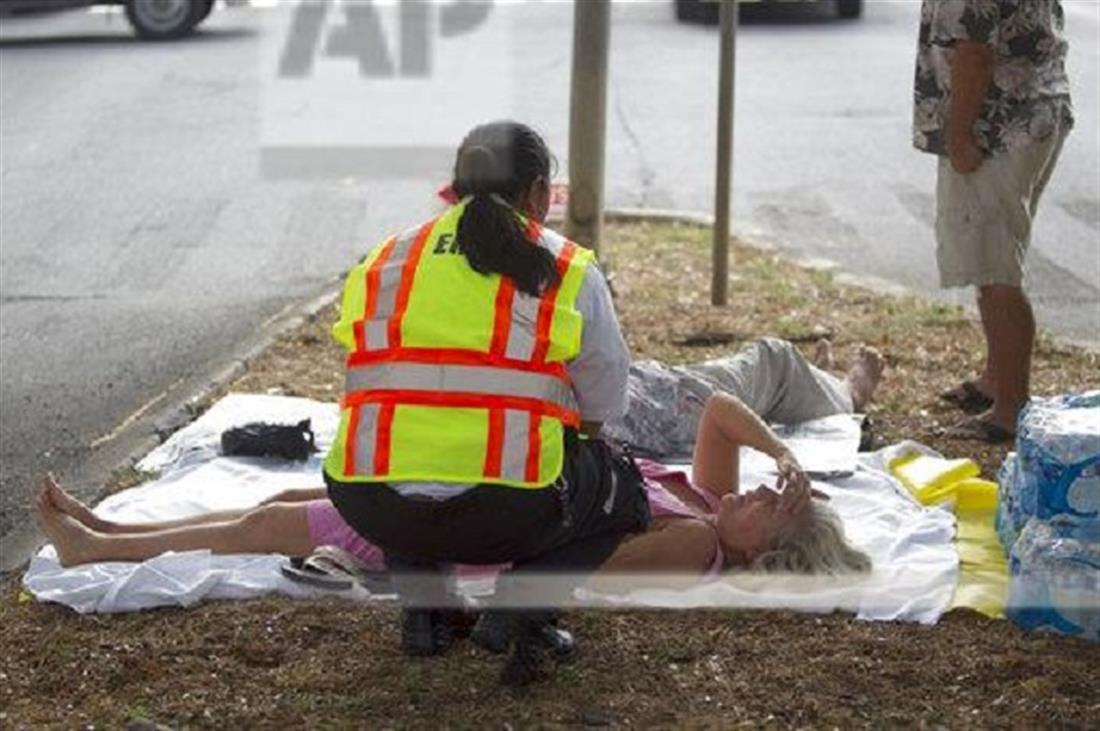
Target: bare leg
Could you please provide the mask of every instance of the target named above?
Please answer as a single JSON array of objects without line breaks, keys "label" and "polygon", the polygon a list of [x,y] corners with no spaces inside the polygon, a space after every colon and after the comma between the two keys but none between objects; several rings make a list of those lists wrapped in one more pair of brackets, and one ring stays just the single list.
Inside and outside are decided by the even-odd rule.
[{"label": "bare leg", "polygon": [[127,534],[157,532],[168,529],[228,522],[241,518],[254,508],[210,512],[186,518],[142,523],[121,523],[96,516],[92,510],[61,487],[52,474],[48,474],[42,481],[42,489],[46,494],[48,499],[57,510],[73,518],[87,527],[99,533],[120,534]]},{"label": "bare leg", "polygon": [[40,480],[40,490],[46,494],[48,500],[60,511],[72,517],[92,529],[103,532],[111,530],[112,523],[95,515],[89,508],[62,488],[52,473],[48,473]]},{"label": "bare leg", "polygon": [[982,304],[981,288],[979,288],[977,297],[980,320],[983,332],[985,347],[985,355],[982,373],[974,383],[982,393],[988,396],[996,395],[996,374],[993,367],[993,357],[990,344],[994,338],[993,334],[995,315],[991,312],[989,307]]},{"label": "bare leg", "polygon": [[306,503],[274,503],[258,507],[233,520],[130,534],[99,533],[57,509],[43,490],[36,499],[36,516],[39,526],[52,542],[63,566],[100,561],[142,561],[169,551],[208,550],[218,554],[247,553],[281,553],[289,555],[307,555],[315,548],[309,534]]},{"label": "bare leg", "polygon": [[822,370],[833,370],[835,367],[835,361],[834,354],[831,342],[825,338],[820,338],[815,345],[814,356],[812,360],[813,365]]},{"label": "bare leg", "polygon": [[854,411],[859,412],[871,401],[874,393],[880,381],[884,367],[884,363],[881,353],[873,348],[861,345],[856,358],[845,379],[851,393]]},{"label": "bare leg", "polygon": [[978,301],[987,340],[987,369],[992,373],[994,405],[982,418],[987,420],[1013,433],[1019,409],[1030,396],[1030,366],[1035,333],[1035,321],[1030,301],[1021,288],[1008,285],[990,285],[979,288]]}]

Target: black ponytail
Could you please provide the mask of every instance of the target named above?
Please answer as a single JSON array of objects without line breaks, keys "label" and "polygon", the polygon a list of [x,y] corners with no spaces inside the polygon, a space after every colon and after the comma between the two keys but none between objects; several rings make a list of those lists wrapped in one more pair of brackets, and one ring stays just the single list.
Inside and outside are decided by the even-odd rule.
[{"label": "black ponytail", "polygon": [[549,183],[551,172],[551,157],[545,144],[538,134],[524,125],[514,122],[495,122],[477,127],[468,134],[459,148],[455,164],[453,190],[460,197],[471,197],[457,227],[457,247],[475,271],[485,274],[497,273],[512,279],[519,291],[536,297],[559,282],[559,278],[553,254],[529,238],[514,208],[525,191],[541,177]]}]

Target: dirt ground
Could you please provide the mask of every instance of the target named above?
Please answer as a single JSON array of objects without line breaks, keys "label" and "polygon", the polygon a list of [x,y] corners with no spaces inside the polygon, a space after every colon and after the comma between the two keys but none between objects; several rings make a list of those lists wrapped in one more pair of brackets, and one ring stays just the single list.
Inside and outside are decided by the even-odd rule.
[{"label": "dirt ground", "polygon": [[[583,652],[575,664],[559,668],[552,682],[524,691],[502,691],[495,682],[499,661],[463,643],[439,660],[409,661],[397,653],[396,611],[391,607],[273,598],[247,602],[215,602],[184,610],[159,610],[127,615],[81,617],[61,607],[22,601],[13,586],[0,604],[0,728],[9,727],[301,727],[536,727],[589,726],[696,727],[835,727],[899,725],[927,727],[1094,727],[1100,711],[1100,645],[1063,637],[1021,633],[1010,622],[990,620],[969,612],[951,612],[932,628],[913,624],[861,622],[842,614],[820,616],[768,611],[571,611],[564,620],[581,638]],[[833,341],[841,370],[859,342],[871,344],[885,352],[889,369],[871,412],[881,443],[914,438],[950,456],[973,456],[993,478],[1007,449],[949,440],[942,431],[959,418],[935,394],[980,368],[981,339],[974,322],[957,308],[840,285],[831,273],[797,267],[764,250],[736,247],[729,307],[708,306],[708,232],[689,226],[645,224],[612,225],[606,234],[620,316],[634,355],[682,363],[721,355],[760,335],[782,335],[810,347],[821,336]],[[276,343],[231,389],[337,400],[342,376],[341,354],[327,337],[334,312],[325,312]],[[1041,336],[1035,355],[1033,391],[1040,395],[1100,386],[1100,357]]]}]

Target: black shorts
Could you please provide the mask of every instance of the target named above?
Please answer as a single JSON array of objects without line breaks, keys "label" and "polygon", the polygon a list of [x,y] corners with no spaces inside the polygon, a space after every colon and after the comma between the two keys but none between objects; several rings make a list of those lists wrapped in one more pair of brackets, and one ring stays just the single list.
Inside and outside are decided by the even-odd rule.
[{"label": "black shorts", "polygon": [[345,483],[326,477],[329,496],[345,521],[366,538],[380,546],[388,557],[400,558],[401,563],[432,564],[455,563],[478,564],[513,563],[518,569],[581,572],[595,569],[609,557],[624,536],[647,529],[650,515],[642,476],[630,456],[598,439],[569,439],[562,474],[553,484],[538,490],[483,484],[449,499],[439,500],[417,496],[404,496],[384,483]]}]

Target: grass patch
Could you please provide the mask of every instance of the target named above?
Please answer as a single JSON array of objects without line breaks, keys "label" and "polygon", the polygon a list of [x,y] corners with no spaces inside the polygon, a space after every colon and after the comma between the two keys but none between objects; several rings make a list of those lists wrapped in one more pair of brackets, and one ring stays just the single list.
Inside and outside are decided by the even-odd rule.
[{"label": "grass patch", "polygon": [[146,482],[156,479],[160,474],[156,471],[142,470],[133,465],[115,469],[108,479],[105,488],[107,494],[112,494],[135,487]]},{"label": "grass patch", "polygon": [[[391,607],[273,598],[247,602],[211,602],[186,610],[161,610],[114,616],[79,617],[61,607],[19,602],[15,588],[0,604],[0,727],[122,727],[139,718],[176,727],[544,727],[590,725],[724,728],[741,724],[772,726],[995,725],[1088,727],[1100,713],[1100,644],[1018,631],[1011,625],[959,611],[934,626],[858,622],[843,614],[821,616],[764,611],[590,611],[565,617],[581,638],[583,655],[575,665],[559,669],[555,682],[517,693],[497,688],[498,661],[463,644],[436,661],[409,661],[397,653],[396,613]],[[798,340],[808,351],[819,336],[833,341],[841,370],[859,342],[879,347],[889,365],[872,412],[883,440],[917,439],[951,456],[977,458],[987,476],[993,476],[1006,450],[945,439],[941,428],[957,418],[935,395],[981,367],[982,343],[979,330],[962,309],[913,297],[894,297],[839,283],[831,271],[796,266],[773,253],[735,244],[728,306],[709,305],[710,231],[692,226],[642,223],[607,226],[607,247],[616,264],[613,282],[621,321],[635,357],[683,363],[726,355],[756,337],[778,334]],[[277,341],[230,390],[338,399],[343,378],[342,353],[327,336],[335,307]],[[1098,356],[1041,335],[1036,347],[1032,388],[1038,395],[1100,387]],[[117,490],[150,478],[135,470],[111,479]]]}]

